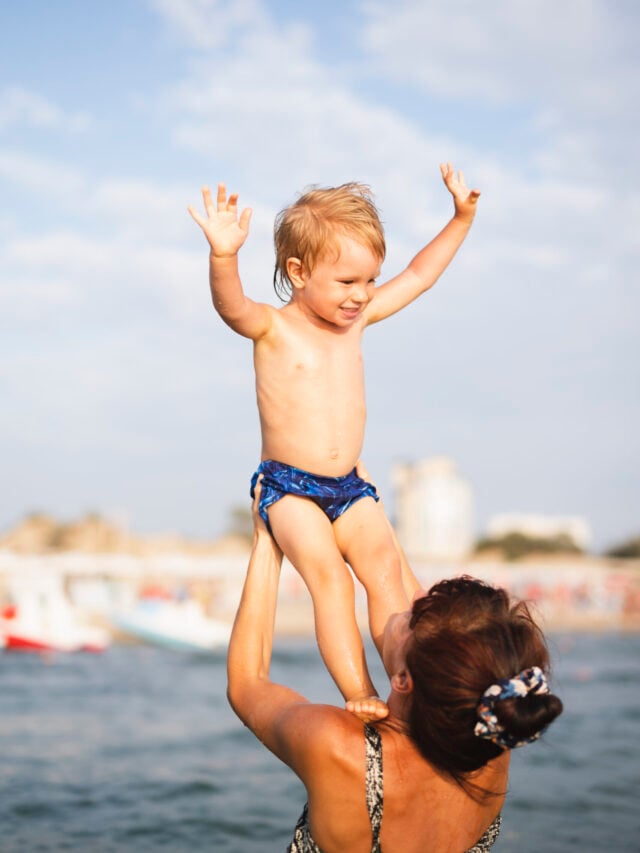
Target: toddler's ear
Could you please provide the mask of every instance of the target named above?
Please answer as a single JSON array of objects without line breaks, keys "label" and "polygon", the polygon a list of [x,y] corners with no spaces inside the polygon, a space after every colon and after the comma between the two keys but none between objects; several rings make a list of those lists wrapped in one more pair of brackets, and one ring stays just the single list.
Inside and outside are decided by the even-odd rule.
[{"label": "toddler's ear", "polygon": [[286,271],[289,279],[293,286],[299,288],[304,286],[304,281],[303,266],[301,260],[295,257],[287,258],[286,265]]}]

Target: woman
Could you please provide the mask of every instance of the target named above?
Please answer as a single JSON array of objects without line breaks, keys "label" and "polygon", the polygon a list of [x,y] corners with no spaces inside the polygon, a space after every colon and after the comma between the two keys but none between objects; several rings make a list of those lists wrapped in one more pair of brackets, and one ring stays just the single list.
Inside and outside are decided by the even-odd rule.
[{"label": "woman", "polygon": [[[390,679],[389,716],[367,725],[352,712],[328,705],[313,704],[288,687],[273,683],[269,676],[278,585],[282,555],[254,507],[254,541],[245,584],[230,641],[228,657],[228,696],[233,709],[254,734],[301,778],[309,800],[297,825],[289,853],[397,853],[455,853],[488,851],[497,837],[506,790],[511,748],[535,739],[563,709],[560,700],[548,692],[546,677],[550,659],[543,636],[524,604],[511,604],[506,592],[467,577],[441,582],[424,595],[416,597],[410,610],[389,619],[383,639],[382,658]],[[368,708],[365,700],[352,708],[365,718]]]}]

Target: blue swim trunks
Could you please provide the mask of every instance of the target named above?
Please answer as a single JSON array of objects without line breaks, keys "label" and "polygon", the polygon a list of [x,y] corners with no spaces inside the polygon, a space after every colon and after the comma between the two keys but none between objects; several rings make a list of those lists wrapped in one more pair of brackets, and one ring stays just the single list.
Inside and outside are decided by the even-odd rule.
[{"label": "blue swim trunks", "polygon": [[259,507],[259,512],[270,531],[267,509],[287,494],[309,498],[321,508],[332,523],[356,502],[362,498],[369,496],[379,502],[379,497],[375,486],[357,476],[355,468],[349,474],[338,477],[329,477],[312,474],[303,470],[272,460],[264,460],[252,477],[250,494],[253,499],[257,479],[262,473],[261,492]]}]

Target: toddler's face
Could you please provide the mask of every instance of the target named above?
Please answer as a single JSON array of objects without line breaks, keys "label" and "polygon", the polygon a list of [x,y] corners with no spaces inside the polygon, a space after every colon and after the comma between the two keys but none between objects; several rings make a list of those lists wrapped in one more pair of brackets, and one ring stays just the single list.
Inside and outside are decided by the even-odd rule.
[{"label": "toddler's face", "polygon": [[306,312],[331,324],[340,327],[346,327],[352,324],[362,313],[372,298],[376,279],[380,271],[381,260],[371,249],[347,236],[341,236],[338,240],[339,251],[336,257],[333,253],[319,259],[311,272],[302,270],[299,283],[294,283],[296,298]]}]

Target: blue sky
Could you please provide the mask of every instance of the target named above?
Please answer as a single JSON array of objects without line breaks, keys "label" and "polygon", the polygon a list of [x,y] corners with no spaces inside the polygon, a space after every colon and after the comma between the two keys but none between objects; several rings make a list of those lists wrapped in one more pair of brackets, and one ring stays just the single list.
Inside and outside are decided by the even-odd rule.
[{"label": "blue sky", "polygon": [[27,512],[40,509],[67,519],[95,509],[143,532],[170,530],[209,538],[225,531],[231,506],[246,503],[248,482],[260,454],[250,346],[223,326],[209,305],[206,244],[185,209],[199,200],[200,185],[224,179],[254,211],[250,237],[241,254],[241,271],[248,294],[273,304],[271,235],[274,214],[308,184],[363,180],[373,187],[385,222],[389,250],[382,277],[393,275],[448,220],[451,205],[437,170],[440,160],[452,160],[482,192],[477,220],[466,245],[434,290],[406,311],[369,331],[365,342],[369,411],[364,460],[393,508],[392,463],[438,454],[450,455],[474,488],[479,532],[494,512],[521,511],[584,515],[598,549],[640,532],[640,458],[638,242],[638,12],[636,3],[599,0],[462,2],[415,0],[296,4],[271,0],[121,0],[107,3],[25,1],[4,5],[0,15],[0,440],[1,454],[0,529],[8,528]]}]

